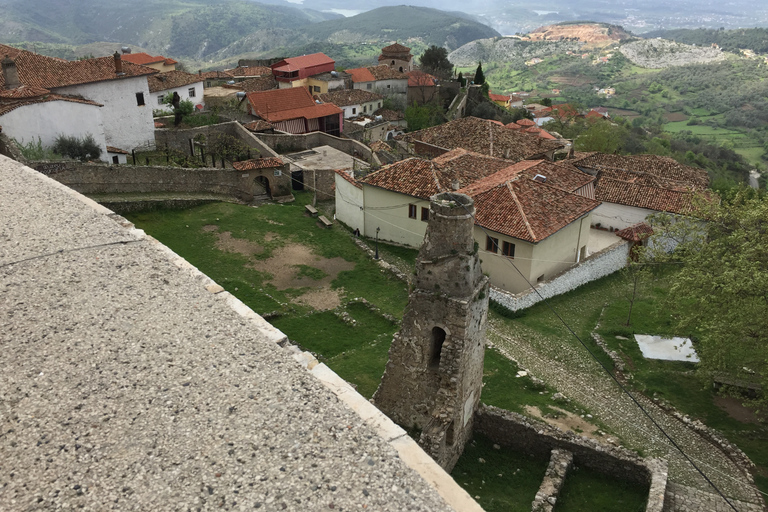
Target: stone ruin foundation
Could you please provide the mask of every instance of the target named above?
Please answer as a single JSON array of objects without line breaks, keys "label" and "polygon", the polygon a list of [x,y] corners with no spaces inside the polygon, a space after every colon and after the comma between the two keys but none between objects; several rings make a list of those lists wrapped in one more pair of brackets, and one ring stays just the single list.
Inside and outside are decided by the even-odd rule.
[{"label": "stone ruin foundation", "polygon": [[489,287],[488,278],[482,274],[473,236],[474,218],[474,201],[467,196],[453,193],[443,193],[431,197],[429,220],[424,241],[417,258],[416,271],[400,331],[394,335],[384,376],[373,398],[375,405],[397,423],[407,428],[421,429],[420,446],[448,471],[452,469],[472,434],[475,412],[479,406],[483,371],[485,327],[488,307]]}]

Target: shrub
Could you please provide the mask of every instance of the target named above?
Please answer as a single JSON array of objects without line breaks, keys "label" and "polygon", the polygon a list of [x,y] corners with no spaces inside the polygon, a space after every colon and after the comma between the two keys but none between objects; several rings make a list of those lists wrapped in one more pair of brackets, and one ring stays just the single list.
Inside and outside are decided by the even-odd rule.
[{"label": "shrub", "polygon": [[57,137],[52,148],[55,153],[74,159],[82,161],[93,160],[98,159],[101,154],[101,149],[91,134],[87,134],[85,137],[81,138],[74,136],[61,135]]}]

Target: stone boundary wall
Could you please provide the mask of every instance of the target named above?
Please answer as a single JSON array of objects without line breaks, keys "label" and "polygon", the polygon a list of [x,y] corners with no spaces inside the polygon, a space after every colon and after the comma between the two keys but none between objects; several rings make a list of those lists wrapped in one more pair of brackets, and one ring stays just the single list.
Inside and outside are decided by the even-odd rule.
[{"label": "stone boundary wall", "polygon": [[545,299],[564,294],[585,284],[611,274],[625,267],[629,258],[631,244],[626,241],[620,241],[602,250],[552,278],[536,286],[536,290],[530,290],[515,294],[491,287],[490,299],[513,311],[518,311],[529,307]]},{"label": "stone boundary wall", "polygon": [[568,472],[571,468],[573,463],[573,454],[566,450],[557,449],[552,450],[550,460],[540,487],[536,494],[531,508],[532,512],[552,512],[554,508],[565,481]]},{"label": "stone boundary wall", "polygon": [[259,151],[261,157],[277,157],[277,153],[246,129],[237,121],[230,121],[218,124],[187,129],[178,129],[172,128],[155,130],[155,143],[157,148],[162,148],[166,146],[173,148],[187,154],[191,154],[189,140],[194,138],[197,134],[203,134],[208,139],[217,134],[225,134],[237,138],[250,147]]},{"label": "stone boundary wall", "polygon": [[556,427],[536,421],[516,413],[490,406],[482,405],[475,416],[475,431],[484,435],[499,445],[521,452],[544,458],[549,456],[553,450],[558,449],[572,452],[574,464],[621,479],[648,486],[649,494],[646,512],[661,512],[664,504],[664,493],[667,483],[667,463],[661,459],[645,460],[628,450],[621,448],[603,445],[595,440],[577,435],[571,432],[564,432]]},{"label": "stone boundary wall", "polygon": [[184,210],[215,202],[220,202],[226,200],[232,201],[230,197],[218,199],[172,199],[154,200],[116,201],[106,200],[108,201],[97,200],[98,203],[120,215],[136,212],[143,212],[157,210],[174,210],[172,209]]},{"label": "stone boundary wall", "polygon": [[209,168],[193,169],[174,167],[118,165],[83,163],[75,161],[49,163],[45,162],[34,162],[32,167],[42,173],[83,194],[135,194],[159,192],[178,193],[207,193],[240,198],[242,194],[242,190],[238,183],[239,172],[232,169]]},{"label": "stone boundary wall", "polygon": [[303,180],[304,186],[306,191],[317,191],[317,201],[335,200],[335,170],[331,169],[303,169]]},{"label": "stone boundary wall", "polygon": [[273,150],[281,153],[311,149],[317,147],[326,145],[353,156],[369,161],[372,153],[369,147],[358,141],[351,139],[345,139],[337,137],[321,132],[312,132],[310,133],[297,135],[285,133],[268,134],[264,133],[254,134],[260,141]]}]

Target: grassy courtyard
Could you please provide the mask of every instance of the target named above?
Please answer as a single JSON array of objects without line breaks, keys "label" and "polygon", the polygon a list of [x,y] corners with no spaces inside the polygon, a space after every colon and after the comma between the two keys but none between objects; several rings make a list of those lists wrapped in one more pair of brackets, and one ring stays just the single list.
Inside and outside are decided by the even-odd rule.
[{"label": "grassy courtyard", "polygon": [[[367,397],[372,396],[384,370],[391,338],[398,328],[407,300],[407,285],[383,271],[355,245],[349,233],[339,224],[328,230],[316,226],[316,219],[305,216],[303,205],[311,201],[310,194],[297,194],[295,203],[254,207],[219,202],[183,211],[156,211],[130,215],[130,220],[189,261],[275,325],[295,343],[312,352]],[[633,363],[634,387],[667,399],[683,411],[719,429],[749,454],[763,472],[768,465],[767,434],[761,425],[736,420],[715,402],[716,396],[694,375],[690,363],[648,363],[638,356],[635,346],[615,337],[619,334],[644,333],[667,334],[672,327],[655,312],[657,299],[665,294],[665,282],[661,278],[643,287],[636,303],[632,326],[625,327],[628,281],[619,273],[552,300],[552,304],[605,364],[612,364],[589,336],[599,319],[605,341]],[[575,401],[556,403],[549,397],[557,390],[517,375],[520,367],[495,348],[486,351],[483,402],[545,419],[580,433],[600,429],[615,437],[608,427],[590,418],[592,412]],[[489,316],[493,329],[514,332],[540,351],[556,350],[564,356],[561,361],[575,372],[582,371],[582,361],[589,357],[542,304],[510,319],[491,312]],[[479,477],[475,465],[481,450],[492,451],[478,438],[453,471],[457,480],[489,510],[528,510],[541,478],[534,477],[517,492],[504,494],[509,482]],[[416,251],[379,244],[381,256],[406,270],[412,266]],[[599,477],[582,471],[596,492],[571,492],[571,498],[563,497],[562,506],[598,498],[603,493]],[[627,488],[625,497],[617,500],[614,507],[594,506],[599,510],[631,510],[645,491]],[[495,471],[493,475],[514,475],[514,470]],[[543,471],[546,461],[530,462]],[[572,511],[587,505],[573,505]]]}]

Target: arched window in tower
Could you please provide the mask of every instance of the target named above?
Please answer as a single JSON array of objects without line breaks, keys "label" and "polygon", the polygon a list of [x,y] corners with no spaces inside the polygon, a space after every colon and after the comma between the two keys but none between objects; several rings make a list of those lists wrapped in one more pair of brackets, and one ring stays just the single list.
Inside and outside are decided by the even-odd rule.
[{"label": "arched window in tower", "polygon": [[439,368],[442,348],[446,337],[446,333],[441,327],[434,327],[432,330],[432,338],[430,348],[429,368],[435,370]]},{"label": "arched window in tower", "polygon": [[401,65],[399,68],[400,73],[401,72],[403,72],[403,68]]},{"label": "arched window in tower", "polygon": [[391,65],[395,65],[395,61],[393,59],[391,62]]}]

